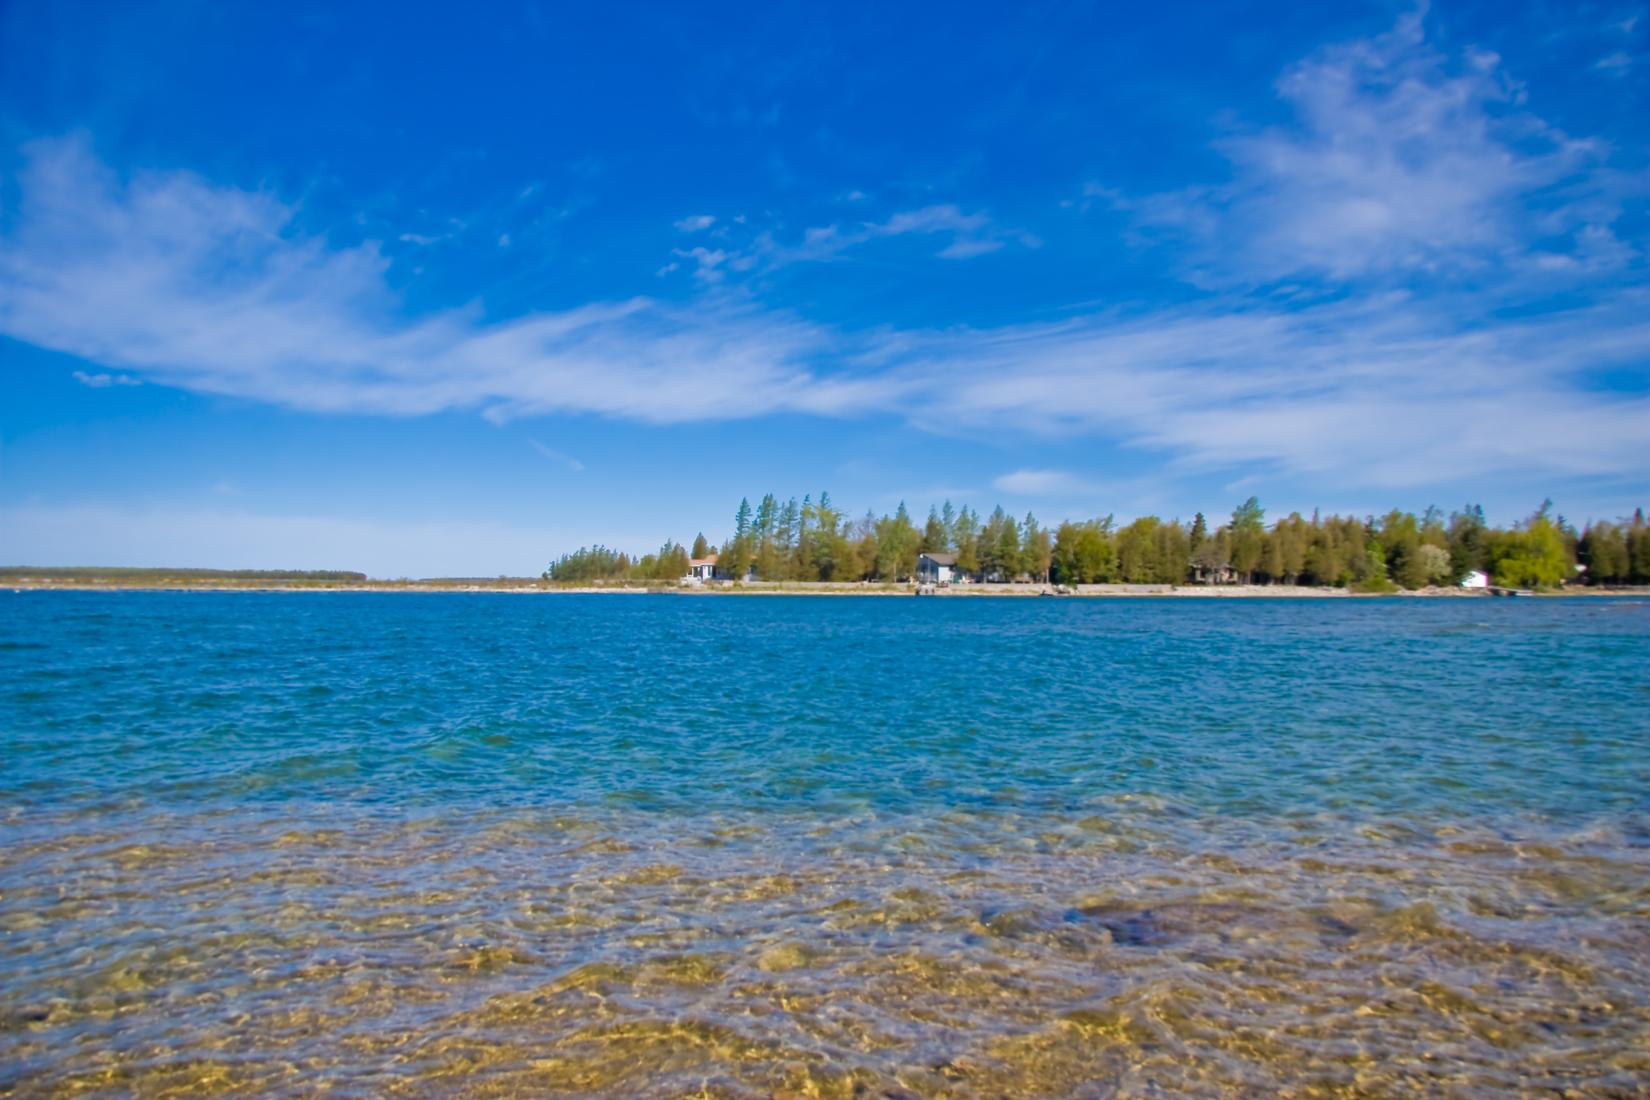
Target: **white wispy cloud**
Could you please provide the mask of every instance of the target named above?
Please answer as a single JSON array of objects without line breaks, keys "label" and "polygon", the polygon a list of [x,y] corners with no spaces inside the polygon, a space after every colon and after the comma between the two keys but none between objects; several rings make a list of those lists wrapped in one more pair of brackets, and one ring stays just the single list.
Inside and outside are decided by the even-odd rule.
[{"label": "white wispy cloud", "polygon": [[709,228],[714,225],[717,219],[712,215],[695,215],[681,219],[674,223],[676,229],[683,232],[698,232]]},{"label": "white wispy cloud", "polygon": [[1053,469],[1020,469],[997,477],[992,482],[993,488],[1005,493],[1023,497],[1043,498],[1076,496],[1088,491],[1090,482],[1068,471]]},{"label": "white wispy cloud", "polygon": [[292,210],[271,195],[218,186],[186,173],[144,174],[122,182],[96,160],[83,140],[39,141],[27,148],[16,223],[0,244],[0,332],[161,383],[317,411],[414,415],[455,408],[479,408],[495,419],[554,412],[591,413],[660,422],[740,417],[783,410],[831,414],[878,404],[890,396],[887,380],[813,368],[840,339],[799,319],[738,304],[706,302],[684,310],[637,298],[486,323],[474,307],[407,319],[384,279],[388,262],[373,243],[341,248],[295,229]]},{"label": "white wispy cloud", "polygon": [[1287,70],[1276,85],[1279,97],[1295,112],[1292,124],[1230,134],[1214,144],[1231,162],[1230,182],[1137,198],[1094,184],[1084,191],[1134,213],[1141,228],[1190,244],[1198,277],[1215,285],[1307,277],[1337,281],[1507,273],[1535,255],[1579,249],[1582,234],[1600,232],[1618,212],[1601,167],[1608,150],[1604,143],[1570,136],[1527,110],[1524,90],[1492,52],[1468,49],[1453,57],[1429,45],[1420,11],[1404,15],[1387,34],[1324,48]]},{"label": "white wispy cloud", "polygon": [[[783,240],[770,230],[756,231],[747,241],[718,248],[675,249],[673,254],[682,260],[695,262],[694,275],[703,283],[721,283],[730,272],[771,272],[797,263],[816,263],[839,259],[854,250],[878,241],[910,236],[936,236],[944,241],[932,254],[947,260],[962,260],[994,252],[1012,243],[1034,249],[1042,244],[1036,236],[1024,230],[998,226],[985,211],[966,212],[956,204],[939,204],[895,213],[884,220],[831,224],[806,228],[798,239]],[[673,262],[658,272],[666,275],[681,266]]]},{"label": "white wispy cloud", "polygon": [[1624,76],[1633,68],[1633,58],[1626,52],[1618,51],[1605,56],[1594,63],[1593,68],[1609,75],[1619,77]]},{"label": "white wispy cloud", "polygon": [[[31,147],[0,257],[0,332],[157,382],[306,409],[404,415],[472,408],[496,420],[553,413],[587,413],[656,423],[785,414],[896,415],[931,433],[1095,436],[1151,452],[1181,471],[1288,472],[1324,485],[1398,488],[1479,479],[1614,478],[1641,487],[1650,408],[1645,385],[1618,387],[1623,374],[1643,379],[1650,361],[1650,296],[1640,272],[1646,248],[1618,219],[1622,191],[1605,143],[1565,136],[1533,115],[1497,58],[1479,52],[1446,59],[1426,43],[1418,17],[1406,17],[1390,34],[1321,51],[1288,71],[1278,86],[1299,122],[1221,140],[1234,168],[1228,185],[1139,198],[1098,187],[1091,196],[1127,208],[1144,227],[1173,226],[1191,246],[1205,291],[1196,304],[1096,311],[1055,323],[928,331],[884,327],[844,332],[715,288],[724,273],[834,257],[883,237],[932,233],[953,256],[1022,237],[956,205],[935,205],[874,222],[816,227],[788,245],[769,237],[679,251],[672,263],[695,268],[706,290],[684,307],[639,298],[491,322],[476,308],[406,318],[373,245],[339,248],[295,229],[291,210],[273,196],[219,187],[183,173],[116,179],[79,142],[44,142]],[[1028,468],[1002,475],[998,491],[1049,495],[1076,489],[1059,470]],[[1564,305],[1505,309],[1510,286],[1565,290]],[[1297,294],[1251,292],[1281,279],[1311,286]]]},{"label": "white wispy cloud", "polygon": [[543,457],[552,462],[565,467],[574,472],[582,472],[585,468],[584,463],[572,456],[551,448],[537,440],[529,439],[528,444]]},{"label": "white wispy cloud", "polygon": [[1585,383],[1587,370],[1642,369],[1650,344],[1650,295],[1638,293],[1610,305],[1463,329],[1452,320],[1453,303],[1423,307],[1398,296],[1284,312],[1265,305],[1204,307],[1084,318],[1063,324],[948,333],[908,344],[900,374],[907,390],[924,396],[910,413],[919,425],[941,432],[1020,430],[1105,436],[1168,455],[1182,469],[1262,468],[1363,485],[1400,486],[1504,474],[1635,475],[1650,422],[1650,398],[1601,392]]},{"label": "white wispy cloud", "polygon": [[90,388],[99,389],[114,386],[134,386],[141,385],[141,380],[124,374],[112,374],[104,372],[90,373],[76,369],[72,374],[76,381]]},{"label": "white wispy cloud", "polygon": [[936,252],[939,257],[960,259],[995,251],[1012,241],[1034,248],[1041,242],[1025,231],[1000,227],[983,211],[966,212],[954,204],[937,204],[917,209],[895,213],[882,222],[862,222],[852,226],[832,225],[807,229],[800,244],[792,247],[772,246],[771,262],[784,263],[826,259],[876,240],[913,235],[938,235],[947,238],[947,243]]},{"label": "white wispy cloud", "polygon": [[[698,246],[691,249],[674,249],[673,253],[680,261],[693,263],[695,278],[704,284],[720,282],[724,276],[724,266],[731,261],[737,268],[748,268],[749,264],[742,264],[740,255],[721,249],[714,249]],[[660,269],[659,275],[668,274],[681,266],[680,262],[674,261]]]}]

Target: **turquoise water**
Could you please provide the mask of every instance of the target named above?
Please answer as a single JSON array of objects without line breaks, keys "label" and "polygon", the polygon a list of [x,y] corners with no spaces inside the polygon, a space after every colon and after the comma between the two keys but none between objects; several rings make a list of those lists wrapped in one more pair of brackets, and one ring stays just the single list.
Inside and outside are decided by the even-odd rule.
[{"label": "turquoise water", "polygon": [[1639,600],[1090,600],[21,592],[0,595],[0,1092],[133,1094],[996,1095],[1502,1094],[1549,1088],[1599,1096],[1650,1093],[1650,602]]}]

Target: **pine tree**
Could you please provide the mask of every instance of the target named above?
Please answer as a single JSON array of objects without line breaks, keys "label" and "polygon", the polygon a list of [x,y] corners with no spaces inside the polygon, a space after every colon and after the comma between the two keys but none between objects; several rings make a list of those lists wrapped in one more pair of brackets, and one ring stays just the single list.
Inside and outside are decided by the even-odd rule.
[{"label": "pine tree", "polygon": [[965,505],[958,513],[954,522],[954,543],[958,557],[957,565],[960,572],[966,575],[977,575],[982,571],[982,565],[979,541],[979,523],[977,514]]},{"label": "pine tree", "polygon": [[767,542],[775,536],[778,514],[778,507],[773,493],[767,493],[763,497],[757,509],[755,521],[755,529],[759,543]]},{"label": "pine tree", "polygon": [[1231,537],[1231,562],[1234,568],[1252,584],[1255,570],[1261,565],[1264,548],[1264,510],[1256,497],[1252,496],[1234,510],[1230,527]]},{"label": "pine tree", "polygon": [[[1547,500],[1531,516],[1508,530],[1489,527],[1480,506],[1470,505],[1444,519],[1435,506],[1419,514],[1394,509],[1380,518],[1292,513],[1267,529],[1259,502],[1253,496],[1233,511],[1231,523],[1211,533],[1201,512],[1189,526],[1144,515],[1116,531],[1112,515],[1047,529],[1030,513],[1019,521],[997,506],[986,522],[970,507],[930,507],[920,530],[902,500],[893,514],[847,522],[826,493],[783,502],[768,492],[755,509],[742,497],[734,516],[734,536],[720,549],[720,571],[742,578],[751,567],[764,579],[832,580],[901,579],[912,576],[918,552],[956,552],[959,572],[1010,580],[1024,576],[1063,583],[1181,583],[1231,564],[1251,580],[1355,586],[1364,591],[1390,591],[1394,581],[1407,588],[1459,581],[1470,568],[1485,569],[1498,583],[1520,587],[1552,587],[1576,582],[1579,560],[1591,585],[1650,584],[1650,529],[1642,508],[1618,522],[1593,521],[1577,532]],[[668,540],[658,552],[637,558],[601,547],[585,547],[550,562],[543,576],[559,582],[674,580],[686,572],[688,560],[705,558],[717,550],[700,531],[689,548]]]},{"label": "pine tree", "polygon": [[775,541],[780,550],[788,554],[795,549],[799,531],[801,513],[797,500],[792,496],[780,509],[775,529]]},{"label": "pine tree", "polygon": [[920,553],[942,553],[948,551],[950,545],[945,523],[937,510],[931,507],[928,516],[919,549]]},{"label": "pine tree", "polygon": [[1628,582],[1637,585],[1650,583],[1650,527],[1647,527],[1643,509],[1636,509],[1626,533],[1626,538],[1628,561]]},{"label": "pine tree", "polygon": [[978,539],[978,553],[982,570],[987,581],[1001,580],[1003,569],[998,557],[998,549],[1006,514],[999,504],[994,510],[981,528]]},{"label": "pine tree", "polygon": [[1022,566],[1038,583],[1047,583],[1050,578],[1052,546],[1050,531],[1039,526],[1034,514],[1028,512],[1024,521],[1022,549]]},{"label": "pine tree", "polygon": [[1019,527],[1014,517],[1005,514],[1001,523],[996,541],[994,558],[998,569],[1005,581],[1012,581],[1024,572]]},{"label": "pine tree", "polygon": [[819,579],[816,571],[814,549],[816,523],[815,510],[810,494],[805,494],[801,506],[795,548],[793,554],[792,574],[796,579],[813,581]]}]

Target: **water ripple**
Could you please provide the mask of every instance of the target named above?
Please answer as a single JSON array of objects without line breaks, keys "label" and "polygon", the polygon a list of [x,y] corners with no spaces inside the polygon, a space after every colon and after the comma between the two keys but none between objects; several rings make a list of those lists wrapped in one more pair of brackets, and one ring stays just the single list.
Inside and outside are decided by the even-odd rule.
[{"label": "water ripple", "polygon": [[1644,706],[1650,639],[1645,609],[1591,601],[1215,602],[757,600],[19,593],[0,601],[0,1091],[7,1094],[757,1096],[1645,1095],[1650,1075],[1650,727]]}]

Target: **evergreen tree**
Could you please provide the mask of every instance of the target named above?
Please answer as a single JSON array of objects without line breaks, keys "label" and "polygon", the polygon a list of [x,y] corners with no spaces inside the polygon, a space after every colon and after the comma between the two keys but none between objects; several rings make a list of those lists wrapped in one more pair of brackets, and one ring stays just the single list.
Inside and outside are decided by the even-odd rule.
[{"label": "evergreen tree", "polygon": [[1333,530],[1314,524],[1305,555],[1302,581],[1315,585],[1334,585],[1340,583],[1340,567]]},{"label": "evergreen tree", "polygon": [[1451,514],[1446,532],[1447,544],[1451,561],[1451,577],[1457,584],[1471,571],[1489,572],[1489,533],[1482,507],[1478,505],[1467,505],[1460,511]]},{"label": "evergreen tree", "polygon": [[[828,492],[822,492],[817,504],[811,506],[813,530],[808,540],[807,555],[805,559],[806,579],[824,581],[833,580],[852,563],[848,562],[847,541],[841,530],[841,513],[832,505]],[[804,511],[805,517],[810,509],[805,499]]]},{"label": "evergreen tree", "polygon": [[1022,559],[1023,568],[1032,575],[1034,582],[1047,583],[1050,578],[1052,550],[1052,537],[1048,530],[1039,526],[1034,514],[1028,512],[1024,521]]},{"label": "evergreen tree", "polygon": [[1230,527],[1231,546],[1230,557],[1232,566],[1252,584],[1254,573],[1261,563],[1264,549],[1264,511],[1256,497],[1252,496],[1234,510]]},{"label": "evergreen tree", "polygon": [[757,509],[755,521],[755,528],[759,544],[769,542],[775,537],[778,518],[778,506],[773,493],[766,493],[762,499]]},{"label": "evergreen tree", "polygon": [[993,556],[996,567],[1005,581],[1013,581],[1024,572],[1019,525],[1013,517],[1005,514],[999,526]]},{"label": "evergreen tree", "polygon": [[657,554],[644,556],[633,570],[639,579],[657,581],[675,581],[687,575],[690,567],[688,548],[667,539]]},{"label": "evergreen tree", "polygon": [[855,578],[862,580],[872,579],[876,576],[879,546],[878,528],[882,522],[869,508],[861,519],[854,524],[848,536],[853,559],[851,572]]},{"label": "evergreen tree", "polygon": [[1007,516],[999,504],[994,510],[980,529],[978,537],[978,552],[981,568],[987,581],[994,581],[1002,579],[1002,568],[998,558],[998,548],[1002,526]]},{"label": "evergreen tree", "polygon": [[1070,521],[1063,521],[1055,530],[1051,550],[1051,571],[1054,582],[1064,585],[1081,583],[1078,578],[1077,545],[1078,525]]},{"label": "evergreen tree", "polygon": [[819,579],[814,550],[816,522],[815,510],[810,493],[805,495],[802,502],[793,559],[792,574],[795,579],[812,581]]},{"label": "evergreen tree", "polygon": [[1625,536],[1628,555],[1628,582],[1635,585],[1650,584],[1650,527],[1647,527],[1643,509],[1636,509]]},{"label": "evergreen tree", "polygon": [[623,554],[603,546],[598,545],[580,549],[564,555],[549,565],[543,575],[548,580],[566,583],[584,583],[623,579],[631,567],[629,559]]},{"label": "evergreen tree", "polygon": [[965,505],[958,513],[954,522],[954,543],[958,557],[957,565],[960,572],[970,575],[979,574],[982,569],[982,565],[979,541],[979,526],[978,515]]},{"label": "evergreen tree", "polygon": [[937,510],[931,506],[922,537],[919,552],[924,553],[940,553],[947,552],[950,546],[949,537],[944,521]]},{"label": "evergreen tree", "polygon": [[776,542],[767,539],[758,545],[754,565],[757,578],[763,581],[775,581],[788,579],[787,560],[780,552]]},{"label": "evergreen tree", "polygon": [[[1445,518],[1435,506],[1417,514],[1394,509],[1380,518],[1293,513],[1266,529],[1259,501],[1253,497],[1233,511],[1232,522],[1211,533],[1201,512],[1189,526],[1143,515],[1117,531],[1111,516],[1045,528],[1029,513],[1020,522],[997,506],[985,523],[969,506],[930,507],[920,530],[902,501],[891,516],[868,513],[848,523],[826,493],[781,502],[769,492],[754,510],[743,497],[734,515],[734,535],[720,550],[720,571],[742,578],[751,567],[765,580],[901,580],[913,576],[918,552],[956,552],[959,572],[1013,581],[1024,576],[1063,583],[1183,583],[1190,577],[1210,577],[1229,564],[1251,581],[1344,585],[1372,592],[1458,582],[1470,569],[1483,569],[1502,585],[1548,588],[1576,582],[1579,560],[1591,585],[1650,584],[1650,528],[1641,509],[1619,522],[1593,521],[1578,532],[1546,501],[1532,516],[1506,530],[1489,527],[1480,506],[1469,506]],[[600,546],[582,548],[550,562],[543,575],[556,582],[673,581],[685,574],[689,557],[702,559],[715,549],[700,531],[689,549],[672,541],[639,559]]]},{"label": "evergreen tree", "polygon": [[1415,590],[1431,582],[1427,559],[1419,552],[1423,544],[1419,525],[1414,514],[1393,510],[1381,522],[1380,529],[1386,569],[1392,580],[1405,589]]},{"label": "evergreen tree", "polygon": [[796,552],[802,523],[800,506],[795,498],[791,496],[780,509],[775,529],[775,544],[780,555],[788,561]]},{"label": "evergreen tree", "polygon": [[753,512],[747,498],[741,498],[735,517],[733,538],[721,548],[717,565],[718,571],[733,580],[742,581],[746,579],[757,556],[757,548],[752,522]]},{"label": "evergreen tree", "polygon": [[729,579],[739,581],[746,580],[755,557],[755,551],[749,536],[743,537],[735,537],[722,547],[718,556],[717,571]]}]

